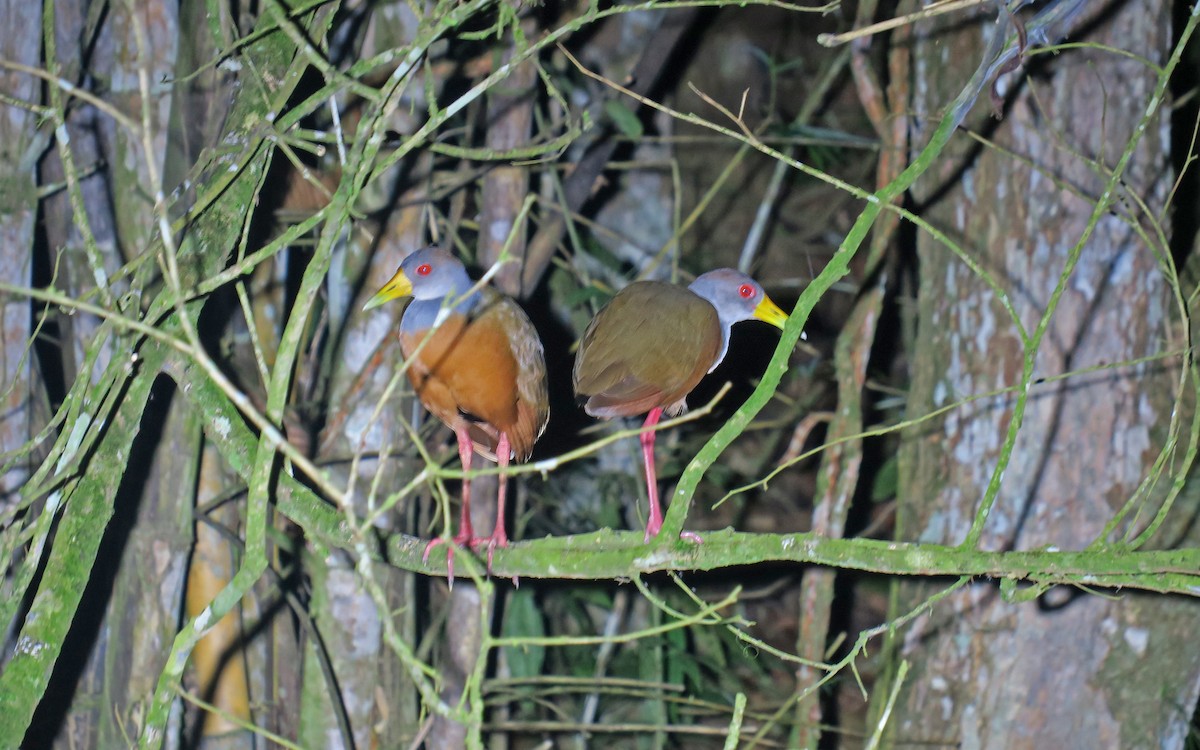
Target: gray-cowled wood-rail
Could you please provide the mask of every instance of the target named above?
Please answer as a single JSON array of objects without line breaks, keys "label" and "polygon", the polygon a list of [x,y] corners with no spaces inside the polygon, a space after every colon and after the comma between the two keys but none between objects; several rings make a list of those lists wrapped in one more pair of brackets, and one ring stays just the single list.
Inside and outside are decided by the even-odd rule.
[{"label": "gray-cowled wood-rail", "polygon": [[[464,472],[469,470],[473,451],[505,468],[511,460],[526,461],[547,423],[549,412],[543,344],[525,312],[511,299],[486,285],[475,290],[463,264],[447,251],[431,245],[406,256],[395,275],[365,305],[368,310],[390,300],[410,296],[414,298],[403,313],[398,330],[401,351],[408,364],[407,376],[423,406],[454,431]],[[460,528],[452,543],[476,548],[486,543],[489,571],[494,548],[508,546],[505,524],[506,476],[499,477],[496,525],[490,538],[475,537],[470,520],[470,479],[463,477]],[[425,559],[435,546],[447,540],[435,539],[426,546]],[[452,565],[452,551],[448,552],[448,566]]]},{"label": "gray-cowled wood-rail", "polygon": [[641,281],[628,284],[599,311],[584,333],[576,358],[573,375],[575,392],[589,415],[601,418],[626,417],[647,413],[641,438],[649,504],[645,535],[646,542],[659,533],[663,519],[658,493],[654,458],[655,426],[665,410],[670,417],[686,411],[686,397],[707,373],[712,372],[725,356],[732,325],[743,320],[758,319],[782,328],[788,316],[772,302],[758,283],[738,271],[725,268],[704,273],[686,288],[663,282]]}]

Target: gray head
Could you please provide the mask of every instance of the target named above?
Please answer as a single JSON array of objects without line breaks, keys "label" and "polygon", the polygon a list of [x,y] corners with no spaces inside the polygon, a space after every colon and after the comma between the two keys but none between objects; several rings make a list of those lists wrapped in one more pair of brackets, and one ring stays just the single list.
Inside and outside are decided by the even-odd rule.
[{"label": "gray head", "polygon": [[745,320],[758,319],[782,329],[787,320],[787,315],[768,297],[760,284],[735,269],[720,268],[701,275],[688,286],[691,291],[709,302],[717,311],[722,331],[722,345],[714,369],[724,357],[727,350],[729,333],[733,324]]},{"label": "gray head", "polygon": [[431,245],[413,252],[402,261],[400,269],[411,284],[411,295],[418,300],[443,300],[449,295],[457,297],[465,293],[472,286],[472,282],[463,264],[450,253],[437,246]]},{"label": "gray head", "polygon": [[[366,303],[364,310],[372,309],[388,301],[410,296],[419,301],[435,301],[439,304],[448,297],[458,298],[471,288],[472,283],[462,263],[449,253],[435,246],[428,246],[412,253],[404,259],[394,276]],[[474,305],[475,294],[461,303],[459,307]]]},{"label": "gray head", "polygon": [[751,319],[759,319],[781,328],[788,318],[767,296],[761,285],[749,277],[731,268],[721,268],[703,274],[688,286],[691,291],[710,302],[716,309],[723,326],[728,328],[734,323]]}]

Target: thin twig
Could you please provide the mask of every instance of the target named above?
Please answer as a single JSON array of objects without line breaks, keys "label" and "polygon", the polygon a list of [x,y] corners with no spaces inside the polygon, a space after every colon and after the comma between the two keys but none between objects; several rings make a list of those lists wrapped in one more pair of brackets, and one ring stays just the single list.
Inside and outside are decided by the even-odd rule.
[{"label": "thin twig", "polygon": [[929,5],[916,12],[893,18],[840,34],[819,34],[817,38],[818,43],[827,47],[834,47],[861,38],[951,12],[977,5],[990,4],[994,0],[943,0]]}]

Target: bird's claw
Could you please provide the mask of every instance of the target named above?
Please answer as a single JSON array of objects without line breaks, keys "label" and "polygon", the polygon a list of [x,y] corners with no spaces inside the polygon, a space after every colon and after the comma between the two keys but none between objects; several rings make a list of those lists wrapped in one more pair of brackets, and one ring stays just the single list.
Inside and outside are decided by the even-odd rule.
[{"label": "bird's claw", "polygon": [[[699,534],[695,532],[685,530],[680,532],[679,539],[695,544],[703,544],[703,540]],[[651,540],[656,538],[661,530],[661,526],[652,529],[647,525],[644,538],[644,542],[648,544]]]},{"label": "bird's claw", "polygon": [[[452,590],[454,582],[454,566],[453,562],[455,547],[467,548],[478,554],[486,547],[486,570],[490,577],[492,570],[494,552],[497,547],[508,547],[508,540],[506,536],[479,537],[467,537],[460,535],[450,539],[440,537],[434,538],[427,543],[422,556],[422,563],[427,564],[431,552],[439,545],[447,544],[447,575],[448,585]],[[517,586],[517,576],[512,579]]]},{"label": "bird's claw", "polygon": [[508,540],[506,536],[498,536],[494,534],[490,537],[481,537],[470,540],[469,545],[472,549],[478,553],[482,547],[486,546],[486,565],[487,573],[491,576],[494,552],[497,547],[504,548],[508,546]]},{"label": "bird's claw", "polygon": [[440,537],[435,538],[428,542],[424,550],[422,557],[422,563],[427,565],[429,556],[432,550],[438,546],[443,544],[447,544],[447,579],[449,588],[453,589],[454,579],[454,547],[459,547],[472,544],[474,540],[460,534],[451,539]]}]

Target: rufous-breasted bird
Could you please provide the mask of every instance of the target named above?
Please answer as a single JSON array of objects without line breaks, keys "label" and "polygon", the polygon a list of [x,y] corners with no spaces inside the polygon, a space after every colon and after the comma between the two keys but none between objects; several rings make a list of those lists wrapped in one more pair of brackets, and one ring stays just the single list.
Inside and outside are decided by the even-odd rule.
[{"label": "rufous-breasted bird", "polygon": [[[476,290],[462,263],[447,251],[431,245],[406,256],[395,275],[365,305],[367,310],[399,297],[414,297],[402,315],[399,327],[400,348],[408,364],[407,375],[422,405],[455,432],[464,473],[470,469],[472,451],[506,468],[511,460],[526,461],[548,422],[549,410],[543,346],[533,324],[516,302],[487,285]],[[497,520],[491,537],[475,537],[470,520],[470,479],[462,480],[462,506],[459,530],[451,542],[476,548],[486,544],[489,572],[494,548],[508,546],[505,528],[506,476],[501,472],[497,502]],[[424,550],[426,560],[431,550],[446,539],[433,539]],[[452,550],[448,555],[449,573],[452,579]]]},{"label": "rufous-breasted bird", "polygon": [[716,368],[726,354],[731,327],[742,320],[759,319],[782,329],[788,316],[772,302],[758,283],[736,270],[725,268],[704,273],[686,288],[659,281],[637,281],[626,286],[599,311],[584,333],[576,357],[573,374],[574,390],[589,415],[601,418],[625,417],[647,414],[641,438],[649,504],[645,535],[646,542],[659,533],[663,518],[659,501],[654,456],[655,426],[664,412],[675,417],[687,409],[686,398],[706,374]]}]

